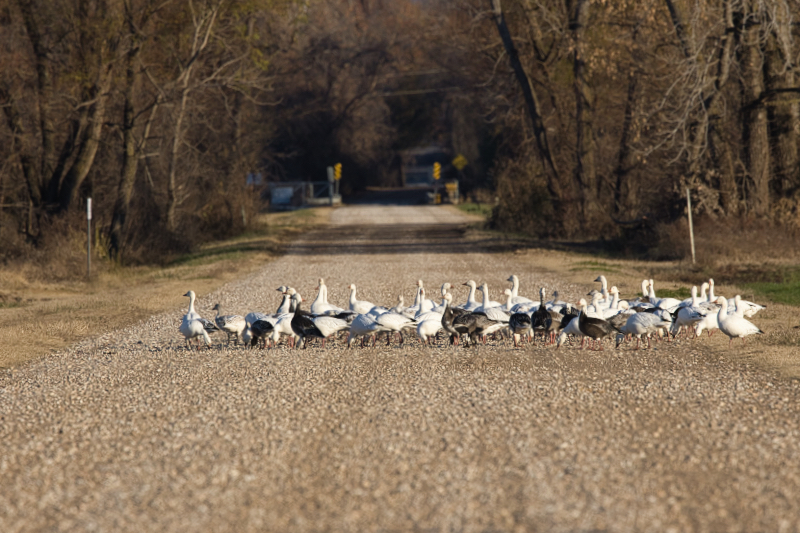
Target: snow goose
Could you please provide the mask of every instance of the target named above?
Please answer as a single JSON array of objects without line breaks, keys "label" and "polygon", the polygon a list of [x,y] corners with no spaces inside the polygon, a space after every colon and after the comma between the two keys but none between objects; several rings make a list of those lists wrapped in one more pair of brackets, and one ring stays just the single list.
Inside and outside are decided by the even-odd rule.
[{"label": "snow goose", "polygon": [[468,335],[467,347],[471,344],[474,346],[478,337],[483,337],[485,342],[485,336],[494,332],[507,325],[507,323],[499,323],[488,318],[485,313],[477,312],[470,312],[457,316],[453,321],[453,327],[462,335]]},{"label": "snow goose", "polygon": [[600,341],[600,350],[603,350],[602,342],[603,338],[617,331],[613,326],[603,319],[594,317],[588,317],[586,311],[588,306],[584,298],[580,300],[581,312],[578,324],[579,328],[584,335],[596,341]]},{"label": "snow goose", "polygon": [[328,300],[328,288],[323,278],[320,278],[318,287],[319,293],[317,297],[310,307],[311,313],[315,315],[336,315],[345,311],[345,310],[337,306],[330,304]]},{"label": "snow goose", "polygon": [[450,334],[450,341],[451,345],[457,345],[460,338],[460,333],[454,326],[454,321],[457,315],[454,310],[450,305],[451,298],[446,300],[446,306],[444,311],[442,314],[441,325],[446,333]]},{"label": "snow goose", "polygon": [[540,306],[532,313],[531,317],[532,327],[534,331],[539,331],[543,332],[549,329],[552,322],[552,318],[549,312],[546,308],[545,301],[545,290],[542,286],[540,289]]},{"label": "snow goose", "polygon": [[567,339],[569,335],[582,338],[582,347],[585,336],[579,325],[579,315],[572,314],[572,308],[567,308],[569,309],[562,322],[562,328],[556,340],[556,348],[558,349]]},{"label": "snow goose", "polygon": [[356,285],[351,283],[349,287],[350,291],[349,306],[350,311],[362,314],[368,313],[375,305],[370,302],[356,299]]},{"label": "snow goose", "polygon": [[469,280],[462,285],[469,287],[469,290],[466,303],[461,307],[464,309],[469,311],[473,311],[481,305],[475,300],[476,289],[477,285],[475,281]]},{"label": "snow goose", "polygon": [[286,313],[280,317],[274,326],[272,332],[269,337],[273,346],[277,345],[280,341],[281,336],[288,336],[288,343],[290,346],[294,346],[299,338],[295,334],[291,326],[291,321],[294,315],[293,313]]},{"label": "snow goose", "polygon": [[184,294],[184,296],[189,297],[190,301],[187,313],[184,318],[194,319],[200,322],[207,333],[211,333],[219,330],[213,322],[200,316],[195,310],[196,294],[191,290]]},{"label": "snow goose", "polygon": [[[635,349],[638,351],[642,335],[646,336],[648,343],[648,348],[651,348],[650,335],[664,328],[670,327],[672,323],[655,314],[644,312],[642,313],[635,313],[628,318],[624,326],[619,330],[622,335],[631,335],[637,337],[637,343]],[[617,340],[617,347],[621,343],[618,335]]]},{"label": "snow goose", "polygon": [[443,315],[439,315],[438,320],[435,316],[431,316],[417,323],[416,332],[418,337],[426,345],[431,344],[431,339],[435,337],[442,328],[442,319]]},{"label": "snow goose", "polygon": [[378,323],[374,317],[364,314],[358,314],[350,325],[350,329],[347,341],[347,347],[350,348],[355,340],[360,337],[362,338],[362,348],[363,346],[363,337],[376,334],[383,331],[387,331],[387,328]]},{"label": "snow goose", "polygon": [[490,300],[489,293],[488,285],[484,282],[478,289],[482,292],[483,297],[482,301],[482,305],[474,310],[476,312],[485,312],[489,309],[503,306],[498,302]]},{"label": "snow goose", "polygon": [[610,303],[608,284],[607,279],[604,275],[600,275],[593,281],[601,283],[601,291],[602,297],[601,301],[606,308]]},{"label": "snow goose", "polygon": [[222,315],[222,307],[220,303],[216,303],[212,310],[218,311],[214,321],[219,329],[226,332],[227,336],[227,344],[229,345],[232,334],[233,334],[235,345],[238,345],[238,342],[243,332],[247,326],[245,319],[239,315]]},{"label": "snow goose", "polygon": [[433,310],[435,306],[432,300],[425,298],[425,292],[424,288],[419,288],[420,301],[420,305],[415,315],[415,319],[418,321],[426,320],[428,313],[440,314],[442,313],[434,313]]},{"label": "snow goose", "polygon": [[265,348],[267,343],[267,339],[271,336],[274,330],[276,322],[272,322],[267,320],[256,320],[244,331],[249,332],[250,342],[250,346],[254,347],[263,341],[262,348]]},{"label": "snow goose", "polygon": [[706,316],[708,310],[700,307],[700,302],[698,296],[698,289],[696,285],[691,288],[692,297],[687,305],[683,302],[674,315],[675,319],[673,324],[671,333],[675,336],[682,330],[692,327]]},{"label": "snow goose", "polygon": [[649,282],[648,297],[651,304],[662,309],[673,311],[683,302],[672,297],[662,298],[657,298],[654,289],[654,280],[650,278]]},{"label": "snow goose", "polygon": [[[202,323],[199,319],[187,317],[189,316],[185,314],[179,327],[179,331],[184,335],[187,348],[190,348],[190,340],[194,338],[202,337],[206,344],[206,346],[210,346],[210,339]],[[198,340],[198,350],[199,348],[199,338]]]},{"label": "snow goose", "polygon": [[411,328],[417,325],[416,321],[402,314],[397,313],[393,311],[389,311],[380,315],[375,318],[375,322],[387,329],[387,345],[391,343],[391,339],[394,334],[399,334],[400,340],[400,345],[404,343],[403,330],[407,328]]},{"label": "snow goose", "polygon": [[728,314],[728,301],[723,297],[719,297],[716,302],[721,306],[718,312],[717,321],[718,319],[719,328],[725,335],[729,337],[729,348],[731,345],[733,338],[737,337],[742,339],[744,345],[746,344],[745,337],[754,334],[763,334],[763,331],[746,319],[734,313]]},{"label": "snow goose", "polygon": [[346,320],[327,315],[315,316],[301,309],[302,298],[298,303],[291,321],[291,327],[296,336],[303,341],[303,347],[305,350],[308,338],[318,338],[322,339],[322,346],[324,349],[326,339],[337,332],[348,329],[350,326]]},{"label": "snow goose", "polygon": [[512,283],[511,292],[511,302],[514,304],[533,303],[530,299],[518,295],[519,287],[519,280],[518,276],[512,274],[507,280]]},{"label": "snow goose", "polygon": [[527,337],[531,334],[532,328],[532,317],[526,313],[513,313],[509,319],[509,328],[512,333],[515,347],[519,347],[520,336]]},{"label": "snow goose", "polygon": [[[419,308],[425,300],[425,292],[422,279],[417,281],[417,290],[413,307]],[[426,306],[430,304],[431,308],[436,306],[436,303],[432,300],[428,298]]]},{"label": "snow goose", "polygon": [[559,294],[558,290],[554,290],[552,294],[553,299],[547,302],[546,301],[546,306],[549,310],[553,310],[562,313],[567,304],[567,302],[559,299]]},{"label": "snow goose", "polygon": [[754,316],[757,312],[766,308],[767,307],[747,300],[742,300],[740,295],[736,295],[734,298],[728,299],[728,306],[734,308],[736,313],[743,317],[750,318]]}]

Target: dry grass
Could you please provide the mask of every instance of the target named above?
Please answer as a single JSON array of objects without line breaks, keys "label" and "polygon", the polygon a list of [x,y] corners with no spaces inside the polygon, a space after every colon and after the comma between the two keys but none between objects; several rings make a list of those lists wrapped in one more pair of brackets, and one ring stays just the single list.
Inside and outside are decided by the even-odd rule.
[{"label": "dry grass", "polygon": [[25,264],[0,269],[0,368],[14,366],[68,346],[83,339],[135,324],[148,317],[185,304],[184,293],[190,288],[201,296],[232,280],[248,274],[279,255],[291,236],[327,222],[330,210],[326,208],[312,210],[261,215],[257,229],[241,237],[205,246],[196,252],[177,258],[164,267],[115,267],[108,265],[98,265],[99,272],[90,279],[48,280],[46,268]]}]

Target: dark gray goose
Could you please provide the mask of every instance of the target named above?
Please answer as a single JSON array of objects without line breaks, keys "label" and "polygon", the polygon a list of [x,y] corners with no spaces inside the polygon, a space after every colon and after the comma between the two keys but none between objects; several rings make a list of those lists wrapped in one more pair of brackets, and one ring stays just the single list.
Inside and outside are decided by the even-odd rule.
[{"label": "dark gray goose", "polygon": [[585,336],[590,338],[594,341],[600,341],[600,350],[603,350],[602,339],[614,333],[620,332],[614,328],[610,323],[603,319],[594,317],[590,317],[586,315],[587,303],[585,299],[580,300],[581,311],[578,324],[580,330]]},{"label": "dark gray goose", "polygon": [[530,334],[532,330],[532,318],[526,313],[513,313],[509,319],[509,328],[513,335],[515,348],[519,346],[519,342],[520,336],[526,336]]}]

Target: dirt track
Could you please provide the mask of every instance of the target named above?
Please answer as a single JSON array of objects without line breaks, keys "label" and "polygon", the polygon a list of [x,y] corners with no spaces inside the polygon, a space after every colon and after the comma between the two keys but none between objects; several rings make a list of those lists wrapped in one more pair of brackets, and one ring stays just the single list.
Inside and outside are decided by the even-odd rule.
[{"label": "dirt track", "polygon": [[[340,345],[330,349],[247,351],[242,349],[186,351],[176,328],[184,308],[0,375],[0,531],[800,531],[800,391],[798,383],[747,365],[745,357],[732,357],[718,340],[661,344],[649,351],[617,350],[598,352],[496,344],[471,350],[417,345],[344,351]],[[504,253],[492,242],[466,238],[457,218],[434,207],[356,207],[334,212],[332,227],[310,234],[261,272],[200,301],[199,311],[207,317],[216,300],[232,311],[274,310],[279,284],[293,285],[310,301],[318,277],[326,277],[332,302],[345,305],[347,284],[357,283],[359,298],[392,305],[400,293],[410,302],[418,278],[433,292],[446,280],[456,285],[456,302],[465,299],[464,280],[487,281],[497,301],[510,273],[519,275],[523,294],[532,295],[543,285],[574,301],[592,286],[569,284],[554,270],[543,270],[531,255]]]}]

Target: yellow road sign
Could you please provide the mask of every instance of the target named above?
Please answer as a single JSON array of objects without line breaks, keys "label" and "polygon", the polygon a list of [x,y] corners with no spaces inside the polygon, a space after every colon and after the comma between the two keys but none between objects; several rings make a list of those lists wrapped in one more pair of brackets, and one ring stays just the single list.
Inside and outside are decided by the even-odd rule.
[{"label": "yellow road sign", "polygon": [[458,154],[452,161],[452,165],[458,170],[460,171],[468,164],[468,160],[461,154]]}]

